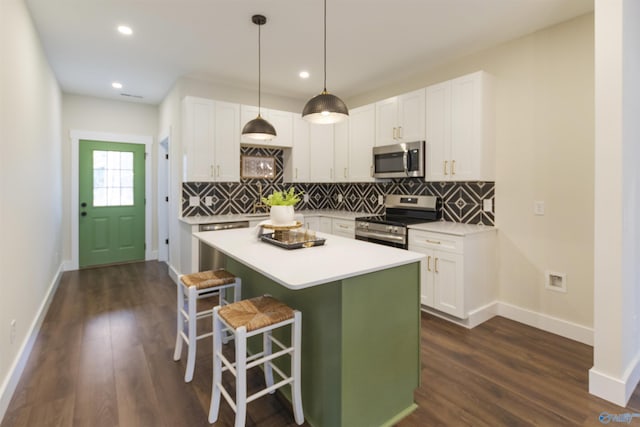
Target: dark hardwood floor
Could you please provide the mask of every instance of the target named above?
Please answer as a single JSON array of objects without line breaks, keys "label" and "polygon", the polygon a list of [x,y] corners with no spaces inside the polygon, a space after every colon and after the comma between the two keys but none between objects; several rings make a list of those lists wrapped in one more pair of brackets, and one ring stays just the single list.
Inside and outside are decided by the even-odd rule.
[{"label": "dark hardwood floor", "polygon": [[[200,341],[194,380],[188,384],[183,382],[186,354],[179,363],[172,360],[175,337],[175,285],[168,276],[166,266],[158,261],[65,272],[1,427],[44,426],[206,426],[211,384],[211,341]],[[592,364],[593,348],[498,317],[469,331],[432,316],[422,314],[422,385],[416,392],[417,409],[397,426],[523,426],[604,425],[597,419],[600,413],[640,413],[640,390],[636,390],[626,409],[618,407],[588,394],[588,370]],[[295,425],[289,404],[277,395],[268,395],[250,404],[247,419],[247,426],[279,427]],[[233,426],[234,412],[223,402],[217,426]],[[250,389],[262,385],[260,370],[249,374]],[[640,418],[633,418],[630,425],[640,425]]]}]

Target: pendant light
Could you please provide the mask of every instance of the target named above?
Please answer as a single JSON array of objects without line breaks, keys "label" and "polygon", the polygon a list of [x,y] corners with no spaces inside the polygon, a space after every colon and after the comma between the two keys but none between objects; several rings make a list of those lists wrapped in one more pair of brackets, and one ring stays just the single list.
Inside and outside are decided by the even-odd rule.
[{"label": "pendant light", "polygon": [[242,131],[242,135],[251,139],[264,141],[273,139],[276,135],[275,129],[269,122],[262,118],[261,113],[261,34],[260,29],[266,22],[266,17],[262,15],[252,15],[252,22],[258,26],[258,89],[258,114],[256,118],[246,123]]},{"label": "pendant light", "polygon": [[347,105],[338,97],[327,92],[326,87],[326,0],[324,0],[324,88],[322,92],[308,101],[304,107],[302,114],[303,119],[315,124],[329,124],[341,122],[349,116]]}]

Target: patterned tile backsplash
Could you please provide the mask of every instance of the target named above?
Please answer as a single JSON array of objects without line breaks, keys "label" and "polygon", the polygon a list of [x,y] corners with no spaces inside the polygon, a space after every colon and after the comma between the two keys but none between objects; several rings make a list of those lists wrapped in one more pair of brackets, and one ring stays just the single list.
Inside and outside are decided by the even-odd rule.
[{"label": "patterned tile backsplash", "polygon": [[[219,182],[215,183],[197,182],[185,182],[182,187],[182,208],[183,216],[204,216],[226,214],[251,213],[255,203],[259,201],[259,194],[267,195],[274,191],[287,189],[292,186],[310,197],[308,202],[302,201],[296,205],[296,210],[317,209],[328,209],[380,214],[384,212],[384,207],[378,204],[379,195],[389,194],[434,195],[441,197],[443,204],[442,216],[444,220],[463,223],[494,225],[495,213],[494,182],[426,182],[420,178],[393,179],[372,183],[283,183],[283,150],[251,147],[242,147],[241,151],[243,155],[276,157],[276,175],[274,179],[243,179],[239,182]],[[482,212],[483,199],[492,199],[494,212]],[[201,203],[197,206],[188,206],[192,196],[198,196]],[[211,197],[211,205],[206,205],[207,197]],[[342,194],[342,202],[337,201]]]}]

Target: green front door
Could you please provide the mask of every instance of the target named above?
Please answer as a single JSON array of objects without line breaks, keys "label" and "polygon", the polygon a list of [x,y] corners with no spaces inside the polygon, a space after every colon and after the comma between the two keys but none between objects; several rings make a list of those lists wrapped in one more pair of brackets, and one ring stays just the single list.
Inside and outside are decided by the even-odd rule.
[{"label": "green front door", "polygon": [[81,140],[79,146],[79,267],[83,267],[143,260],[145,253],[145,211],[144,207],[145,179],[144,145],[136,144],[90,141]]}]

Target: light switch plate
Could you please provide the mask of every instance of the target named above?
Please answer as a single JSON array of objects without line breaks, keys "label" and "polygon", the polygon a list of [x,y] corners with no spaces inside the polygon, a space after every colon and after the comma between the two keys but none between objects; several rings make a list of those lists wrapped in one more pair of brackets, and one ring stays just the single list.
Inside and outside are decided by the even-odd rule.
[{"label": "light switch plate", "polygon": [[343,195],[342,194],[338,194],[337,198],[338,202],[338,203],[342,203],[343,199]]},{"label": "light switch plate", "polygon": [[305,203],[309,202],[309,196],[308,194],[304,194],[303,196],[303,200]]},{"label": "light switch plate", "polygon": [[483,211],[486,212],[492,212],[493,210],[493,200],[491,199],[483,199]]},{"label": "light switch plate", "polygon": [[198,196],[190,196],[189,199],[189,206],[192,207],[196,207],[200,205],[200,197]]},{"label": "light switch plate", "polygon": [[545,202],[543,201],[534,201],[534,214],[537,215],[544,215],[545,213]]},{"label": "light switch plate", "polygon": [[384,203],[384,197],[383,195],[379,195],[378,198],[378,205],[383,205]]},{"label": "light switch plate", "polygon": [[212,206],[213,204],[213,200],[212,196],[206,196],[204,202],[205,206]]}]

